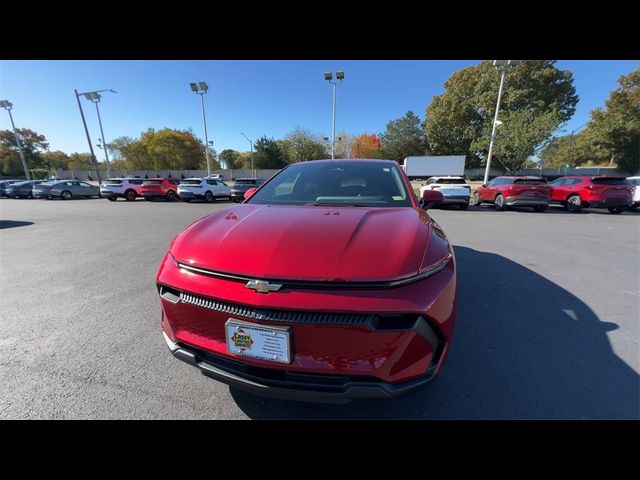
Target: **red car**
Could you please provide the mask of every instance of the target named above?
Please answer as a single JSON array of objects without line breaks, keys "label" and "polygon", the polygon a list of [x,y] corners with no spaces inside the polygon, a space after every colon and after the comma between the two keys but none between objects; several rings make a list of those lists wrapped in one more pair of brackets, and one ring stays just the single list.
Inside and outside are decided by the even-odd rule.
[{"label": "red car", "polygon": [[179,184],[181,180],[170,178],[152,178],[145,180],[142,186],[141,193],[145,200],[153,201],[159,198],[165,198],[169,201],[175,200],[178,196],[176,192]]},{"label": "red car", "polygon": [[629,184],[625,177],[589,176],[564,176],[550,183],[552,190],[552,202],[562,204],[569,212],[576,212],[584,208],[607,208],[611,213],[618,214],[625,210],[633,201],[633,185]]},{"label": "red car", "polygon": [[424,210],[443,199],[441,192],[427,191],[419,202],[398,162],[382,160],[324,160],[291,164],[258,188],[248,191],[242,204],[216,211],[194,223],[174,238],[156,276],[162,308],[161,322],[164,338],[174,356],[200,369],[204,374],[241,389],[267,396],[340,403],[359,398],[393,398],[422,386],[439,373],[448,353],[456,316],[456,274],[454,252],[442,229]]},{"label": "red car", "polygon": [[479,206],[484,203],[488,203],[493,204],[498,211],[504,210],[508,207],[515,206],[513,207],[528,206],[533,207],[535,211],[542,212],[546,210],[551,200],[551,189],[545,180],[538,177],[529,177],[501,176],[493,179],[487,184],[482,185],[477,189],[472,198],[472,205]]}]

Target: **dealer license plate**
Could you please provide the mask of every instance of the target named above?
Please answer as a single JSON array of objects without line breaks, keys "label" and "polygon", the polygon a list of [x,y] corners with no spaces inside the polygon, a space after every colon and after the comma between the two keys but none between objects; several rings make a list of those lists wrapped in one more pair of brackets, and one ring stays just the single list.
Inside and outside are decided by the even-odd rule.
[{"label": "dealer license plate", "polygon": [[260,325],[242,321],[230,318],[225,325],[227,349],[229,353],[246,357],[282,363],[290,363],[290,327],[276,327]]}]

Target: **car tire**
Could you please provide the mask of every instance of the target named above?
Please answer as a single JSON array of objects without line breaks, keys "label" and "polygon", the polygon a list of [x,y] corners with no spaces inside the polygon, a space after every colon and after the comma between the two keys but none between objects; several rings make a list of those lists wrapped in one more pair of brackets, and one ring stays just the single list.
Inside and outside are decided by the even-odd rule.
[{"label": "car tire", "polygon": [[109,199],[107,200],[114,202],[115,202],[117,198],[113,196],[110,196],[106,198]]},{"label": "car tire", "polygon": [[547,208],[547,206],[545,205],[539,205],[541,206],[537,206],[533,207],[535,212],[544,212]]},{"label": "car tire", "polygon": [[186,203],[190,203],[191,201],[191,199],[182,198],[182,201]]},{"label": "car tire", "polygon": [[469,204],[462,204],[459,206],[461,210],[468,210]]},{"label": "car tire", "polygon": [[232,199],[233,198],[229,195],[230,196],[227,196],[228,201],[231,201]]},{"label": "car tire", "polygon": [[151,202],[154,201],[154,197],[149,197],[148,196],[144,197],[144,200],[147,201]]},{"label": "car tire", "polygon": [[626,207],[611,207],[607,209],[609,210],[609,212],[613,214],[619,214],[626,210]]},{"label": "car tire", "polygon": [[169,190],[166,195],[166,197],[167,201],[171,201],[175,200],[176,196],[175,192],[173,190]]},{"label": "car tire", "polygon": [[472,203],[470,203],[474,206],[479,207],[481,204],[478,193],[476,192],[475,192],[472,198]]},{"label": "car tire", "polygon": [[498,211],[505,211],[504,198],[502,194],[498,194],[495,198],[494,203],[495,209]]},{"label": "car tire", "polygon": [[133,190],[127,190],[125,193],[125,200],[128,201],[133,201],[136,199],[137,195],[135,191]]},{"label": "car tire", "polygon": [[629,209],[627,210],[633,211],[637,209],[640,205],[640,204],[633,204],[627,208]]},{"label": "car tire", "polygon": [[70,200],[72,197],[71,191],[65,190],[61,192],[61,199],[66,200]]},{"label": "car tire", "polygon": [[208,203],[214,202],[215,198],[210,190],[205,193],[205,201]]},{"label": "car tire", "polygon": [[579,195],[572,195],[566,200],[565,205],[565,209],[570,212],[575,213],[579,212],[582,208],[582,203]]}]

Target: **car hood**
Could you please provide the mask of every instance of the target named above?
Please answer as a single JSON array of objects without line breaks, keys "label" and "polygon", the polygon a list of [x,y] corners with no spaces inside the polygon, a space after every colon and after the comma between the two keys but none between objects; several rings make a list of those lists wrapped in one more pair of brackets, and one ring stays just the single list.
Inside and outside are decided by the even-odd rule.
[{"label": "car hood", "polygon": [[196,222],[175,238],[171,247],[171,253],[178,262],[210,270],[265,279],[279,279],[325,281],[374,281],[393,280],[417,274],[423,259],[431,232],[431,225],[427,216],[412,208],[321,207],[317,206],[272,206],[243,204],[216,212]]}]

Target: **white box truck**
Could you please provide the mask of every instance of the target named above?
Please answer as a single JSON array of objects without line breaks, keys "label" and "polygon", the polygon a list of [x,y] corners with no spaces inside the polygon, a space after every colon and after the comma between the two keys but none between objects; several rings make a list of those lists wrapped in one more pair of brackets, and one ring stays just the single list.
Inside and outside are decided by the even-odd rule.
[{"label": "white box truck", "polygon": [[404,158],[403,168],[407,176],[411,179],[427,179],[433,176],[464,176],[465,156],[461,155],[459,156],[412,156]]}]

